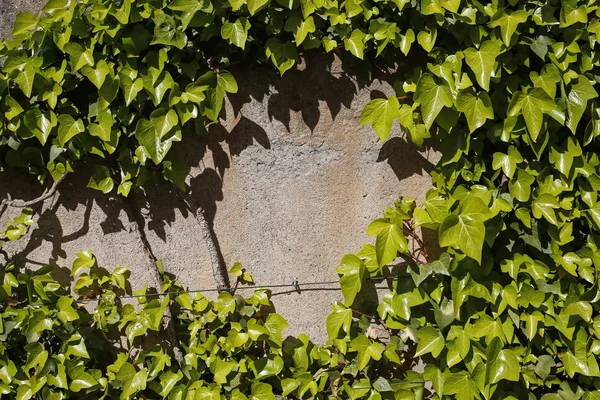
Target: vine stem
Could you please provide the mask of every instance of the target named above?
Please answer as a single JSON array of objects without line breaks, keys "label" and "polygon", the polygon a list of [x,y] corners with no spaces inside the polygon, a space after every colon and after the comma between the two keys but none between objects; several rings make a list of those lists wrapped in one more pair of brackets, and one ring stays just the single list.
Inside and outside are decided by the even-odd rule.
[{"label": "vine stem", "polygon": [[3,200],[0,204],[0,206],[6,206],[18,208],[22,208],[31,206],[41,202],[53,196],[56,192],[61,182],[66,178],[67,174],[66,173],[56,180],[52,186],[44,191],[40,196],[34,199],[28,201],[18,200],[13,200],[9,197],[8,199]]},{"label": "vine stem", "polygon": [[[139,221],[138,212],[136,214],[129,198],[123,202],[126,204],[126,211],[129,217],[130,222],[129,231],[136,233],[143,248],[145,254],[148,260],[153,267],[151,270],[151,275],[154,281],[154,286],[160,290],[162,282],[162,278],[157,263],[157,259],[153,252],[145,234],[141,228],[141,224]],[[165,309],[163,321],[163,327],[168,337],[169,342],[171,343],[174,356],[180,368],[183,366],[184,357],[180,347],[176,334],[174,322],[171,309],[169,304]]]}]

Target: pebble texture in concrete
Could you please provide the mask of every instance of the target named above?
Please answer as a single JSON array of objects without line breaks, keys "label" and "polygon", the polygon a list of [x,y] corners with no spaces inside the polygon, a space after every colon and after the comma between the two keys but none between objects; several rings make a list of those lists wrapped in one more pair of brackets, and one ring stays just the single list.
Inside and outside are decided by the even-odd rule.
[{"label": "pebble texture in concrete", "polygon": [[[373,241],[365,235],[367,225],[401,194],[422,201],[431,183],[428,173],[440,157],[432,149],[420,149],[405,140],[396,125],[391,139],[382,145],[371,128],[358,123],[362,108],[371,98],[391,95],[394,91],[388,83],[377,80],[368,85],[361,84],[352,76],[345,73],[339,61],[332,56],[309,56],[301,66],[280,78],[277,72],[265,66],[241,67],[230,70],[240,83],[240,93],[228,97],[220,125],[209,128],[210,140],[206,141],[189,134],[172,150],[177,157],[193,166],[189,179],[192,200],[204,208],[216,234],[223,257],[228,267],[238,260],[251,272],[258,284],[322,281],[337,281],[336,267],[344,254],[358,251],[364,243]],[[143,286],[149,278],[148,268],[152,268],[139,236],[132,227],[133,215],[142,215],[142,230],[155,256],[163,261],[166,268],[190,289],[214,287],[209,258],[196,221],[172,188],[165,185],[149,188],[126,201],[84,188],[94,167],[87,164],[63,183],[58,194],[36,209],[40,215],[28,238],[10,247],[9,252],[30,268],[47,263],[69,268],[77,251],[91,249],[103,265],[109,268],[125,265],[131,269],[134,289]],[[275,307],[289,322],[288,334],[308,333],[316,341],[326,341],[325,320],[330,311],[331,302],[342,298],[338,283],[316,289],[301,288],[300,293],[289,289],[274,290]],[[0,174],[0,200],[9,193],[15,198],[32,199],[43,190],[37,183],[18,174]],[[3,6],[0,34],[10,32],[11,7],[34,10],[41,2],[0,0]],[[364,298],[373,300],[378,291],[371,287]],[[11,209],[0,221],[4,225],[7,215],[17,211]]]}]

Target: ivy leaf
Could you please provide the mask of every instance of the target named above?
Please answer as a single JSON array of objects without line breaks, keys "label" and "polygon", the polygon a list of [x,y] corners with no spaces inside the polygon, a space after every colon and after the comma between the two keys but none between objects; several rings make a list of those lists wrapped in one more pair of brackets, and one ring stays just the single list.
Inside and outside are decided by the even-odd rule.
[{"label": "ivy leaf", "polygon": [[566,124],[569,129],[574,133],[575,133],[578,124],[582,117],[587,106],[587,102],[592,99],[598,97],[598,93],[597,93],[587,77],[579,75],[577,83],[571,86],[567,102],[567,108],[568,116]]},{"label": "ivy leaf", "polygon": [[90,123],[89,128],[90,134],[99,138],[105,142],[110,142],[111,138],[111,134],[113,123],[113,118],[109,110],[105,110],[96,117],[96,123]]},{"label": "ivy leaf", "polygon": [[444,247],[451,246],[455,246],[468,256],[481,263],[482,249],[486,231],[484,221],[489,218],[491,213],[489,209],[482,200],[476,197],[469,197],[462,202],[459,211],[459,215],[450,215],[444,219],[440,227],[440,235],[439,237],[440,245]]},{"label": "ivy leaf", "polygon": [[100,60],[94,68],[93,68],[88,65],[82,66],[82,74],[85,76],[99,89],[101,88],[105,80],[107,75],[110,73],[110,69],[108,65],[105,60]]},{"label": "ivy leaf", "polygon": [[178,116],[175,110],[171,109],[167,111],[163,109],[159,109],[150,114],[150,119],[154,126],[155,132],[159,140],[166,136],[179,122]]},{"label": "ivy leaf", "polygon": [[522,115],[525,121],[529,135],[534,142],[537,141],[542,125],[544,113],[548,113],[556,108],[556,104],[552,98],[541,88],[532,88],[527,94],[523,93],[515,93],[508,111],[508,116],[515,116]]},{"label": "ivy leaf", "polygon": [[233,44],[242,49],[244,49],[250,27],[251,27],[250,22],[245,18],[243,17],[238,19],[234,23],[228,22],[224,23],[221,29],[221,36],[225,39],[230,40]]},{"label": "ivy leaf", "polygon": [[28,62],[20,73],[16,76],[15,81],[19,86],[24,95],[29,98],[31,97],[35,75],[35,70],[33,66]]},{"label": "ivy leaf", "polygon": [[437,116],[444,106],[448,107],[452,107],[453,103],[452,95],[449,86],[443,81],[439,81],[432,75],[428,73],[422,75],[417,84],[417,85],[414,97],[414,101],[421,104],[421,112],[424,123],[427,129],[429,129]]},{"label": "ivy leaf", "polygon": [[506,47],[510,47],[511,39],[519,24],[526,22],[528,18],[529,14],[523,10],[519,10],[512,12],[508,10],[499,10],[494,16],[490,22],[490,27],[500,27],[503,41]]},{"label": "ivy leaf", "polygon": [[560,72],[556,66],[552,64],[546,64],[542,69],[541,74],[539,74],[535,71],[530,72],[529,76],[535,87],[542,88],[551,98],[555,98],[557,84],[562,80]]},{"label": "ivy leaf", "polygon": [[161,163],[171,147],[173,141],[181,141],[181,131],[179,128],[173,129],[170,134],[168,134],[162,138],[160,138],[155,125],[153,122],[145,119],[140,119],[136,127],[135,135],[139,143],[148,153],[153,162],[157,165]]},{"label": "ivy leaf", "polygon": [[400,106],[399,102],[395,96],[392,96],[387,99],[372,99],[363,109],[360,118],[360,124],[372,124],[373,128],[383,143],[387,139],[394,119],[398,117],[398,113]]},{"label": "ivy leaf", "polygon": [[16,17],[13,25],[12,36],[15,37],[19,35],[35,29],[37,25],[37,20],[31,12],[27,11],[25,12],[19,12]]},{"label": "ivy leaf", "polygon": [[316,27],[314,22],[314,18],[310,16],[305,19],[304,20],[300,13],[295,13],[288,18],[284,27],[284,31],[293,32],[296,43],[296,46],[300,46],[304,41],[308,34],[316,31]]},{"label": "ivy leaf", "polygon": [[488,118],[494,120],[494,114],[491,100],[486,92],[482,92],[478,95],[472,90],[466,90],[459,93],[456,100],[456,109],[459,111],[464,113],[467,119],[469,129],[471,133],[484,124]]},{"label": "ivy leaf", "polygon": [[326,326],[329,338],[333,340],[338,338],[341,330],[346,334],[350,334],[350,328],[352,320],[352,310],[347,308],[339,302],[334,302],[332,305],[333,312],[328,316],[326,322]]},{"label": "ivy leaf", "polygon": [[356,57],[362,60],[365,46],[366,34],[358,29],[354,29],[349,37],[344,38],[344,45],[345,49],[349,51]]},{"label": "ivy leaf", "polygon": [[143,90],[143,82],[142,78],[138,78],[134,80],[127,76],[120,76],[120,83],[121,87],[122,87],[126,105],[129,106],[134,99],[135,99],[139,92]]},{"label": "ivy leaf", "polygon": [[231,93],[238,93],[238,85],[235,79],[231,73],[225,70],[221,70],[217,75],[217,85],[221,88],[226,92]]},{"label": "ivy leaf", "polygon": [[413,30],[412,29],[408,29],[404,35],[401,35],[397,36],[399,39],[399,48],[405,56],[408,55],[409,52],[412,45],[415,41],[415,35]]},{"label": "ivy leaf", "polygon": [[184,31],[199,11],[206,13],[210,13],[213,11],[213,7],[212,3],[208,0],[175,0],[166,7],[172,10],[182,12],[181,18],[182,28]]},{"label": "ivy leaf", "polygon": [[376,244],[376,254],[379,267],[383,267],[396,259],[398,252],[404,253],[408,253],[408,242],[402,230],[402,227],[390,222],[386,219],[377,219],[372,222],[367,229],[367,236],[377,235]]},{"label": "ivy leaf", "polygon": [[560,12],[560,27],[564,28],[579,22],[582,23],[587,23],[588,21],[586,6],[582,5],[578,7],[579,4],[577,0],[562,0],[561,3],[562,4]]},{"label": "ivy leaf", "polygon": [[84,365],[78,365],[68,371],[68,377],[71,379],[69,389],[75,393],[79,392],[83,389],[88,389],[98,384],[98,382],[90,373],[86,372]]},{"label": "ivy leaf", "polygon": [[535,198],[532,204],[532,211],[534,218],[539,219],[544,218],[553,225],[557,225],[558,223],[554,209],[560,208],[556,197],[549,193],[544,193]]},{"label": "ivy leaf", "polygon": [[104,166],[100,165],[96,167],[94,175],[90,179],[88,183],[87,187],[103,192],[105,194],[111,192],[114,186],[114,182],[111,176],[109,169]]},{"label": "ivy leaf", "polygon": [[250,15],[253,15],[264,6],[268,4],[270,0],[247,0],[248,11],[250,12]]},{"label": "ivy leaf", "polygon": [[181,50],[187,45],[187,37],[184,32],[178,30],[175,21],[171,16],[162,12],[155,14],[154,21],[155,26],[153,39],[150,45],[159,44],[173,46]]},{"label": "ivy leaf", "polygon": [[344,305],[349,306],[353,303],[356,296],[361,290],[363,280],[366,278],[366,267],[362,260],[354,255],[350,254],[344,256],[341,261],[340,265],[336,270],[340,276],[341,274],[340,283],[344,297]]},{"label": "ivy leaf", "polygon": [[510,146],[507,154],[497,152],[493,154],[493,158],[492,167],[496,170],[501,168],[506,176],[511,180],[517,169],[517,164],[518,164],[524,161],[523,158],[518,150],[515,146]]},{"label": "ivy leaf", "polygon": [[500,47],[496,42],[489,40],[482,43],[479,50],[472,48],[464,49],[465,61],[467,64],[475,74],[477,81],[482,88],[487,91],[489,90],[490,79],[497,56],[500,54]]},{"label": "ivy leaf", "polygon": [[424,30],[419,31],[417,35],[417,42],[426,52],[430,52],[433,48],[435,44],[437,37],[437,29],[434,28],[432,29],[426,26]]},{"label": "ivy leaf", "polygon": [[74,321],[80,318],[76,310],[72,306],[72,299],[67,296],[63,296],[58,299],[57,305],[58,311],[57,316],[59,320],[66,324],[68,322]]},{"label": "ivy leaf", "polygon": [[146,387],[147,370],[143,369],[137,372],[135,368],[131,363],[125,362],[121,367],[116,375],[116,379],[122,383],[122,388],[121,399],[125,399],[140,391],[144,390]]},{"label": "ivy leaf", "polygon": [[57,125],[56,119],[52,120],[52,112],[49,116],[47,112],[42,113],[40,109],[36,107],[33,107],[26,111],[23,117],[24,124],[28,131],[38,139],[42,145],[45,145],[53,127]]},{"label": "ivy leaf", "polygon": [[58,131],[58,135],[59,143],[61,147],[65,147],[65,144],[71,139],[78,134],[84,132],[85,128],[81,119],[75,120],[71,115],[65,114],[61,114],[58,118],[58,122],[59,126]]},{"label": "ivy leaf", "polygon": [[358,352],[357,360],[359,371],[365,368],[371,359],[376,360],[380,360],[383,353],[382,346],[377,342],[371,342],[366,336],[362,335],[351,341],[350,345],[351,349]]},{"label": "ivy leaf", "polygon": [[282,75],[294,65],[298,60],[296,48],[293,43],[289,42],[284,44],[276,38],[273,37],[266,41],[266,49],[265,53],[267,57],[269,57]]},{"label": "ivy leaf", "polygon": [[72,42],[68,42],[64,47],[64,51],[69,54],[72,67],[71,68],[72,72],[76,72],[84,66],[86,65],[92,67],[94,66],[93,47],[86,48],[80,44]]},{"label": "ivy leaf", "polygon": [[268,330],[270,339],[280,348],[282,344],[282,338],[281,333],[288,325],[287,321],[281,316],[277,314],[273,313],[268,316],[265,322],[264,327]]},{"label": "ivy leaf", "polygon": [[434,358],[437,358],[441,353],[445,346],[445,342],[444,338],[439,331],[435,328],[430,326],[426,326],[418,331],[417,335],[419,339],[415,355],[415,357],[419,357],[426,354],[431,353]]},{"label": "ivy leaf", "polygon": [[520,378],[520,364],[517,355],[510,349],[501,349],[494,357],[488,358],[488,362],[486,364],[486,374],[490,383],[493,384],[497,383],[502,380],[518,382]]},{"label": "ivy leaf", "polygon": [[535,182],[535,178],[525,170],[519,169],[517,172],[517,177],[509,182],[509,191],[511,195],[516,199],[521,202],[526,202],[529,200],[531,192],[531,185]]}]

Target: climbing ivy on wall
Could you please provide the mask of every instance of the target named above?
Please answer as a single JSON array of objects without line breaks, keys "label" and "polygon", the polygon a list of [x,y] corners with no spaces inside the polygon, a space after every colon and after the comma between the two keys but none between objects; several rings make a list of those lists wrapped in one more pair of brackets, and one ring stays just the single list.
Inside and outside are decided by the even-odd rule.
[{"label": "climbing ivy on wall", "polygon": [[[600,327],[598,271],[600,267],[600,207],[598,75],[597,37],[600,33],[600,10],[596,2],[571,0],[531,1],[421,0],[417,1],[241,0],[219,1],[165,0],[81,1],[51,0],[38,17],[28,13],[18,15],[13,36],[0,46],[0,56],[7,56],[0,77],[0,160],[2,167],[25,167],[41,181],[58,180],[84,159],[93,159],[98,166],[88,185],[96,190],[124,195],[151,180],[165,179],[183,188],[188,168],[169,159],[169,147],[189,134],[187,125],[199,132],[217,121],[225,94],[237,92],[238,84],[226,68],[233,62],[256,62],[274,65],[282,74],[294,66],[307,50],[348,53],[369,71],[394,62],[403,65],[395,83],[396,96],[371,101],[362,112],[361,123],[369,124],[384,141],[396,119],[415,143],[420,145],[433,136],[443,156],[432,174],[433,187],[419,207],[410,199],[402,199],[369,226],[367,233],[376,237],[375,243],[344,257],[338,270],[345,301],[335,304],[326,328],[338,354],[355,355],[357,369],[378,369],[383,349],[376,338],[362,333],[371,324],[382,326],[409,360],[421,358],[427,363],[423,377],[433,383],[434,397],[464,399],[502,398],[600,399]],[[386,276],[393,288],[372,313],[356,309],[355,298],[367,279]],[[374,396],[403,398],[404,394],[367,376],[336,395],[351,398]],[[445,251],[434,261],[420,231],[435,230]]]}]

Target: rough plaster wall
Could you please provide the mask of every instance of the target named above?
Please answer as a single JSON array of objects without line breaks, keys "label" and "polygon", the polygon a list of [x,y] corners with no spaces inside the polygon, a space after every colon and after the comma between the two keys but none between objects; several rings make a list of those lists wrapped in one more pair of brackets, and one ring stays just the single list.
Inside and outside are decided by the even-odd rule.
[{"label": "rough plaster wall", "polygon": [[[297,69],[282,77],[267,67],[240,67],[231,70],[240,84],[240,92],[227,100],[221,126],[211,126],[209,142],[188,133],[183,143],[173,146],[173,154],[193,166],[189,181],[193,201],[205,208],[218,238],[220,248],[227,265],[239,260],[253,275],[258,284],[338,280],[335,269],[344,254],[358,251],[364,243],[371,241],[365,234],[366,226],[401,194],[422,200],[431,183],[428,174],[438,158],[437,152],[419,149],[403,139],[396,125],[389,141],[383,146],[369,127],[358,125],[361,109],[372,98],[393,94],[390,84],[377,80],[367,86],[345,73],[340,62],[329,56],[311,56]],[[134,289],[143,286],[148,279],[149,262],[139,236],[131,229],[132,213],[141,213],[145,221],[143,229],[153,252],[182,283],[191,289],[214,287],[208,255],[195,220],[170,186],[162,185],[132,196],[130,202],[108,197],[85,187],[94,166],[87,165],[63,182],[60,193],[36,209],[41,215],[29,238],[9,247],[9,252],[32,268],[48,262],[69,269],[77,251],[88,249],[95,253],[103,266],[110,268],[125,265],[131,269]],[[332,302],[341,298],[338,284],[313,289],[305,288],[299,293],[289,289],[274,290],[275,309],[289,321],[288,334],[309,333],[317,342],[326,340],[325,320]],[[0,199],[9,193],[14,197],[31,199],[41,192],[39,185],[16,174],[0,174]],[[13,0],[10,4],[35,10],[35,4]],[[3,13],[0,33],[7,34],[10,24]],[[366,299],[374,299],[378,291],[373,287],[367,290]]]}]

